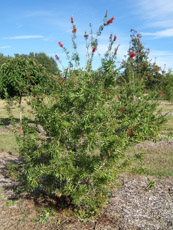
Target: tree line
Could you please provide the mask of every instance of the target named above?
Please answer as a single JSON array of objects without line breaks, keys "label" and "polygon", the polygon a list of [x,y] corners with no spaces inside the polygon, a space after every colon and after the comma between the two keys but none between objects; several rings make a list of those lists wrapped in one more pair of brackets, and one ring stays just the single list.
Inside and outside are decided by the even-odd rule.
[{"label": "tree line", "polygon": [[18,57],[25,59],[30,59],[34,60],[37,64],[41,64],[46,70],[49,74],[51,74],[56,75],[59,71],[57,64],[54,58],[50,57],[46,54],[43,52],[37,53],[31,52],[28,54],[14,54],[14,57],[8,56],[6,56],[1,53],[0,54],[0,66],[6,62],[7,60],[11,59],[20,58]]}]

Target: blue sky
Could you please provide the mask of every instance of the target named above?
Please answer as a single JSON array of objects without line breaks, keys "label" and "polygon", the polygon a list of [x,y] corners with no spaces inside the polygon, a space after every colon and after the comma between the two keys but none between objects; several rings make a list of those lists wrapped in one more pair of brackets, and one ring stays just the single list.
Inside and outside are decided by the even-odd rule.
[{"label": "blue sky", "polygon": [[[12,56],[16,53],[23,54],[27,54],[30,52],[44,52],[48,55],[54,57],[55,52],[60,57],[65,64],[65,56],[58,44],[60,40],[70,52],[72,48],[71,36],[72,26],[70,22],[70,17],[73,16],[77,29],[77,37],[76,41],[78,46],[78,50],[81,58],[81,62],[84,63],[86,54],[85,41],[83,36],[85,31],[89,32],[89,23],[91,22],[93,26],[93,31],[96,32],[104,17],[107,8],[108,11],[108,18],[115,17],[114,23],[104,29],[103,33],[99,40],[98,52],[102,55],[105,51],[108,44],[109,36],[111,32],[117,37],[116,45],[120,44],[118,52],[118,60],[121,61],[127,53],[130,40],[130,29],[134,29],[143,35],[142,40],[143,45],[151,50],[150,58],[163,68],[166,63],[166,69],[173,68],[173,0],[112,0],[92,0],[85,1],[73,0],[32,0],[26,1],[22,0],[7,0],[1,1],[0,14],[0,53]],[[96,53],[94,65],[97,66],[99,63],[98,54]]]}]

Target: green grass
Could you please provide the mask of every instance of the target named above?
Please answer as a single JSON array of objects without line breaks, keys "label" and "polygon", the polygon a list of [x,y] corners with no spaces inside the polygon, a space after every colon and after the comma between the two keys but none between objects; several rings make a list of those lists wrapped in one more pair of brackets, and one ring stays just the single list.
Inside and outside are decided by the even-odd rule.
[{"label": "green grass", "polygon": [[[27,116],[29,119],[33,120],[33,115],[29,112],[30,108],[27,104],[27,98],[24,98],[22,103],[22,107],[24,107],[23,115]],[[3,119],[8,118],[8,114],[5,108],[5,104],[4,100],[0,100],[0,119]],[[13,116],[17,119],[19,119],[20,115],[20,111],[19,104],[17,103],[13,105],[12,108],[12,112]]]},{"label": "green grass", "polygon": [[150,175],[165,176],[173,176],[173,150],[169,149],[161,149],[160,151],[158,147],[156,150],[152,149],[147,151],[144,158],[144,162],[145,172]]},{"label": "green grass", "polygon": [[17,154],[18,153],[18,149],[15,137],[13,134],[9,133],[5,134],[0,134],[0,149],[1,151],[10,152],[14,154]]},{"label": "green grass", "polygon": [[173,103],[171,103],[167,101],[160,101],[160,104],[158,108],[160,109],[160,108],[165,112],[173,112]]},{"label": "green grass", "polygon": [[168,116],[168,121],[163,125],[163,129],[167,131],[172,131],[173,133],[173,116]]},{"label": "green grass", "polygon": [[134,156],[135,154],[142,153],[142,161],[138,160],[135,162],[133,162],[129,170],[133,173],[138,174],[143,174],[159,176],[173,176],[173,166],[172,168],[173,162],[173,149],[169,144],[159,145],[154,145],[154,142],[153,145],[146,145],[139,148],[135,147],[132,147],[127,150],[128,154],[126,154],[130,157]]}]

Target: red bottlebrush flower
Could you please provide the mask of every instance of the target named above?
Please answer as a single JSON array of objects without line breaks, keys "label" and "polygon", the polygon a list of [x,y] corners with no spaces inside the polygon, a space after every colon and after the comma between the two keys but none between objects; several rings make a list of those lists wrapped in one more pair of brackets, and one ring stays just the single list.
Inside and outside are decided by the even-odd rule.
[{"label": "red bottlebrush flower", "polygon": [[89,35],[85,32],[84,37],[87,41]]},{"label": "red bottlebrush flower", "polygon": [[97,48],[95,47],[94,46],[92,52],[95,52]]},{"label": "red bottlebrush flower", "polygon": [[30,75],[27,73],[26,72],[26,77],[30,79]]},{"label": "red bottlebrush flower", "polygon": [[72,33],[76,33],[77,29],[74,27],[72,31]]},{"label": "red bottlebrush flower", "polygon": [[132,58],[136,56],[136,54],[137,53],[133,52],[130,54],[130,58]]},{"label": "red bottlebrush flower", "polygon": [[120,112],[123,112],[127,109],[125,107],[121,107],[120,110]]},{"label": "red bottlebrush flower", "polygon": [[71,22],[73,25],[74,22],[73,17],[71,17]]},{"label": "red bottlebrush flower", "polygon": [[59,59],[58,55],[55,55],[56,60],[60,60]]},{"label": "red bottlebrush flower", "polygon": [[115,42],[117,40],[117,36],[115,34],[114,39]]},{"label": "red bottlebrush flower", "polygon": [[106,25],[110,25],[109,24],[114,22],[112,21],[116,18],[113,17],[107,21]]},{"label": "red bottlebrush flower", "polygon": [[162,90],[160,93],[161,96],[165,96],[164,92]]},{"label": "red bottlebrush flower", "polygon": [[131,136],[135,133],[133,129],[129,129],[126,131],[127,135]]},{"label": "red bottlebrush flower", "polygon": [[143,36],[141,34],[137,34],[137,37],[140,38]]},{"label": "red bottlebrush flower", "polygon": [[63,47],[63,44],[60,42],[58,42],[59,46],[62,47]]},{"label": "red bottlebrush flower", "polygon": [[63,82],[65,81],[65,77],[62,77],[60,81]]}]

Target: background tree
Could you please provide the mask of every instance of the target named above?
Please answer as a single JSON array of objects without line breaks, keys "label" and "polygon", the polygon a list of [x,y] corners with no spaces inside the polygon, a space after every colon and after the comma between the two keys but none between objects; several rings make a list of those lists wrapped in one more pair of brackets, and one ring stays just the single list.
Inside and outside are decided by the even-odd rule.
[{"label": "background tree", "polygon": [[39,84],[43,85],[47,80],[47,74],[45,68],[41,65],[39,65],[31,59],[26,59],[19,57],[14,57],[16,58],[9,59],[1,66],[0,71],[0,97],[3,98],[7,97],[12,98],[16,96],[19,101],[20,106],[22,102],[22,97],[29,94],[35,86]]},{"label": "background tree", "polygon": [[135,75],[140,79],[144,79],[145,89],[148,90],[155,90],[159,92],[162,88],[165,77],[165,73],[164,69],[163,72],[160,67],[156,65],[156,62],[152,63],[148,56],[150,52],[150,49],[147,49],[143,46],[141,41],[142,35],[137,33],[137,31],[132,29],[131,32],[131,37],[130,46],[128,52],[128,56],[127,61],[123,61],[122,66],[123,70],[122,74],[118,80],[119,84],[124,82],[124,79],[126,78],[125,82],[126,81],[127,81],[128,76],[131,75],[131,71],[132,71],[131,67],[133,66],[133,71],[135,71]]},{"label": "background tree", "polygon": [[50,57],[43,52],[39,53],[36,53],[30,52],[29,55],[25,54],[15,54],[15,57],[21,57],[25,59],[29,58],[34,60],[37,64],[41,64],[46,70],[49,74],[57,75],[57,74],[59,71],[59,69],[58,69],[56,61],[51,57]]},{"label": "background tree", "polygon": [[0,53],[0,66],[7,61],[8,58],[11,58],[8,56],[9,57],[2,55],[4,54]]},{"label": "background tree", "polygon": [[169,70],[169,71],[166,75],[164,82],[163,89],[163,91],[160,91],[161,96],[164,96],[165,99],[169,101],[173,102],[173,71]]}]

